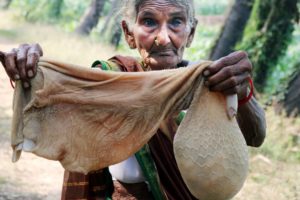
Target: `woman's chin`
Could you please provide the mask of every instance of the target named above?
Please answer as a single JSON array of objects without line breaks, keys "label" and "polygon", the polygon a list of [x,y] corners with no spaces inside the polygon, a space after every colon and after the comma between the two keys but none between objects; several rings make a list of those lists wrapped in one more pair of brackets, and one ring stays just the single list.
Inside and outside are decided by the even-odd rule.
[{"label": "woman's chin", "polygon": [[157,70],[168,69],[175,68],[179,62],[178,61],[177,59],[174,59],[174,57],[164,56],[165,57],[151,58],[150,59],[150,66],[152,70]]}]

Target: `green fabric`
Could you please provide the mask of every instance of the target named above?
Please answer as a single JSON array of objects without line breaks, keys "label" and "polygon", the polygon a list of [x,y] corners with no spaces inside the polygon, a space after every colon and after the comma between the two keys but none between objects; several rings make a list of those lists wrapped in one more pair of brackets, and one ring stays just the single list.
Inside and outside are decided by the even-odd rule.
[{"label": "green fabric", "polygon": [[182,121],[185,116],[186,113],[183,111],[181,111],[177,117],[176,120],[176,124],[179,125]]},{"label": "green fabric", "polygon": [[102,68],[102,70],[109,70],[107,64],[105,62],[101,62]]},{"label": "green fabric", "polygon": [[91,67],[94,68],[95,68],[99,65],[101,65],[101,61],[97,60],[98,61],[94,61]]},{"label": "green fabric", "polygon": [[110,61],[103,61],[97,60],[95,61],[94,61],[91,67],[94,68],[99,68],[99,66],[102,70],[109,71],[120,71],[120,70],[117,64]]},{"label": "green fabric", "polygon": [[148,183],[151,189],[151,191],[155,200],[163,200],[165,199],[160,186],[159,181],[159,180],[155,165],[150,153],[150,149],[149,149],[148,145],[146,145],[140,149],[136,154],[135,152],[135,156],[139,164]]},{"label": "green fabric", "polygon": [[109,186],[107,190],[105,192],[105,200],[112,200],[112,196],[114,189],[114,187],[112,177],[109,171],[108,167],[106,168],[105,169],[104,167],[103,172],[105,176],[105,185],[108,186]]},{"label": "green fabric", "polygon": [[92,65],[92,68],[95,68],[99,66],[100,65],[102,70],[109,70],[107,63],[104,61],[100,61],[99,60],[95,61]]}]

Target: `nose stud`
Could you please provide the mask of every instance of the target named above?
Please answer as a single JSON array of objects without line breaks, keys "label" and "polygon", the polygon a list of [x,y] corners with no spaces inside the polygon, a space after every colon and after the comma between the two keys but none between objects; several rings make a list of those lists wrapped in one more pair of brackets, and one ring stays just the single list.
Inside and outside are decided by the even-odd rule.
[{"label": "nose stud", "polygon": [[159,42],[158,37],[156,37],[154,41],[154,42],[156,45],[157,46],[161,45],[160,44],[160,40]]}]

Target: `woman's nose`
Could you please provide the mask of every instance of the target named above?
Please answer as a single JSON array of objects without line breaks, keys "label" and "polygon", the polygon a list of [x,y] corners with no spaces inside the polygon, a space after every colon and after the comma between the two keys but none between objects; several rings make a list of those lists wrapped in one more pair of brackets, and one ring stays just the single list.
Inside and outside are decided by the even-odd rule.
[{"label": "woman's nose", "polygon": [[171,42],[168,30],[168,29],[165,25],[161,27],[158,33],[157,38],[156,38],[158,43],[160,44],[158,45],[165,46]]}]

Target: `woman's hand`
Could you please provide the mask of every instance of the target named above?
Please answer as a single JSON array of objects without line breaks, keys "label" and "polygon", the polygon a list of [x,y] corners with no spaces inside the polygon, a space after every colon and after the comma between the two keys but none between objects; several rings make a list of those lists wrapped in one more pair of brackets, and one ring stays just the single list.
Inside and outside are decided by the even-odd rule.
[{"label": "woman's hand", "polygon": [[[230,54],[212,63],[203,73],[206,79],[205,84],[213,91],[218,91],[223,93],[227,95],[230,94],[238,94],[239,100],[246,98],[247,94],[248,81],[247,79],[251,76],[252,66],[250,61],[246,52],[241,51],[237,51]],[[248,145],[258,147],[263,143],[266,133],[266,124],[264,111],[256,100],[252,97],[247,106],[243,106],[239,107],[237,115],[237,120],[240,128]]]},{"label": "woman's hand", "polygon": [[26,88],[30,87],[30,79],[35,76],[37,69],[37,63],[39,59],[43,54],[43,52],[39,44],[31,44],[33,45],[25,44],[21,44],[17,49],[15,48],[13,49],[9,52],[1,52],[0,50],[0,60],[5,69],[6,73],[7,73],[11,80],[15,81],[17,80],[21,80],[24,88]]},{"label": "woman's hand", "polygon": [[245,98],[247,95],[248,78],[251,76],[252,66],[250,61],[246,52],[242,51],[237,51],[232,53],[227,56],[223,57],[218,60],[213,62],[209,67],[207,67],[203,74],[205,78],[205,85],[210,88],[211,91],[218,91],[223,93],[227,95],[232,94],[237,94],[239,99],[239,100]]}]

